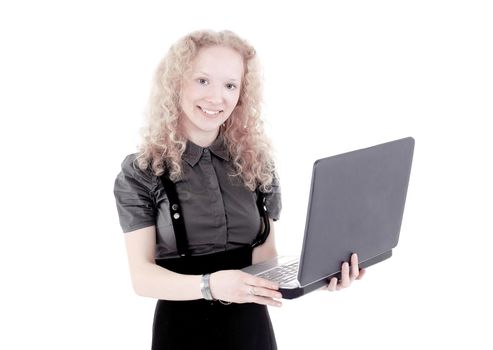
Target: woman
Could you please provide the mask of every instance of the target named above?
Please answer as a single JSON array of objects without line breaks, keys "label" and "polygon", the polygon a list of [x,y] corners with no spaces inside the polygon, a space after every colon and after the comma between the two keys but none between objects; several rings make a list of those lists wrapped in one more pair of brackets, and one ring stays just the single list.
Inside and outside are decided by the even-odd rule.
[{"label": "woman", "polygon": [[[260,115],[261,90],[257,58],[253,47],[230,31],[217,32],[202,31],[189,34],[172,46],[156,71],[143,141],[139,152],[128,156],[122,164],[122,170],[115,182],[115,194],[121,224],[124,232],[133,286],[137,294],[158,299],[153,326],[153,349],[191,349],[200,347],[219,349],[276,349],[276,343],[266,306],[280,306],[280,294],[276,283],[239,271],[242,267],[268,259],[276,255],[273,221],[278,220],[281,207],[279,186],[269,144],[265,136]],[[344,262],[341,280],[332,279],[326,289],[333,290],[348,286],[353,280],[362,276],[357,267],[357,256],[352,256],[351,267]]]}]

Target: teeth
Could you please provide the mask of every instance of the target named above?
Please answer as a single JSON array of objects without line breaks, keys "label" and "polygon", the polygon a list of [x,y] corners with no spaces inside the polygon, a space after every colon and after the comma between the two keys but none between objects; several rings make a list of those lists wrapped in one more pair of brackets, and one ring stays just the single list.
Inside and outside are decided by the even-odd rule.
[{"label": "teeth", "polygon": [[222,111],[212,111],[201,108],[203,112],[207,113],[205,114],[214,115],[219,113]]}]

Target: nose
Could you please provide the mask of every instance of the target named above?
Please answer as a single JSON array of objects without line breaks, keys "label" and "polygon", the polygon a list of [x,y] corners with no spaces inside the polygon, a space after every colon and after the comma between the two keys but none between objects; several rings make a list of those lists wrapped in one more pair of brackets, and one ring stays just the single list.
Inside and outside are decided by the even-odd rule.
[{"label": "nose", "polygon": [[206,97],[207,102],[211,103],[212,104],[219,104],[221,103],[223,98],[222,95],[222,91],[220,86],[210,86],[209,90],[208,88],[208,93]]}]

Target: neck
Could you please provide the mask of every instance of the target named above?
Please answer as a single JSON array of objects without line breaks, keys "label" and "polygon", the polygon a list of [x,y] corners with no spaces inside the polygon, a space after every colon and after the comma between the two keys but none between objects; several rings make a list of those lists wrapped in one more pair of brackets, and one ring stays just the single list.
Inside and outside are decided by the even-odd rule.
[{"label": "neck", "polygon": [[218,130],[210,132],[206,133],[194,134],[193,132],[191,133],[186,133],[186,135],[187,139],[191,141],[197,145],[205,148],[206,147],[210,146],[216,139],[218,135]]}]

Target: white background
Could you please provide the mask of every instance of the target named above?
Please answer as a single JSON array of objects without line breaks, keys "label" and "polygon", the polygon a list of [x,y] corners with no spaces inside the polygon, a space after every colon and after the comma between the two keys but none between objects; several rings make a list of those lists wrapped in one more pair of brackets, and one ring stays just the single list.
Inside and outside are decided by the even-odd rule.
[{"label": "white background", "polygon": [[374,349],[456,348],[491,349],[492,282],[489,255],[492,249],[492,128],[488,122],[493,115],[493,12],[488,1],[358,1],[304,2],[231,1],[5,1],[0,4],[0,119],[1,172],[0,313],[2,349],[149,349],[154,301],[136,296],[131,289],[123,240],[113,197],[113,182],[124,156],[135,151],[153,71],[172,42],[194,29],[230,29],[249,40],[257,49],[265,71],[265,119],[275,147],[283,189],[284,210],[276,228],[280,253],[298,253],[303,231],[312,162],[318,158],[408,136],[416,138],[415,156],[399,246],[391,259],[368,270],[367,277],[342,293],[313,293],[271,311],[280,349],[317,348]]}]

